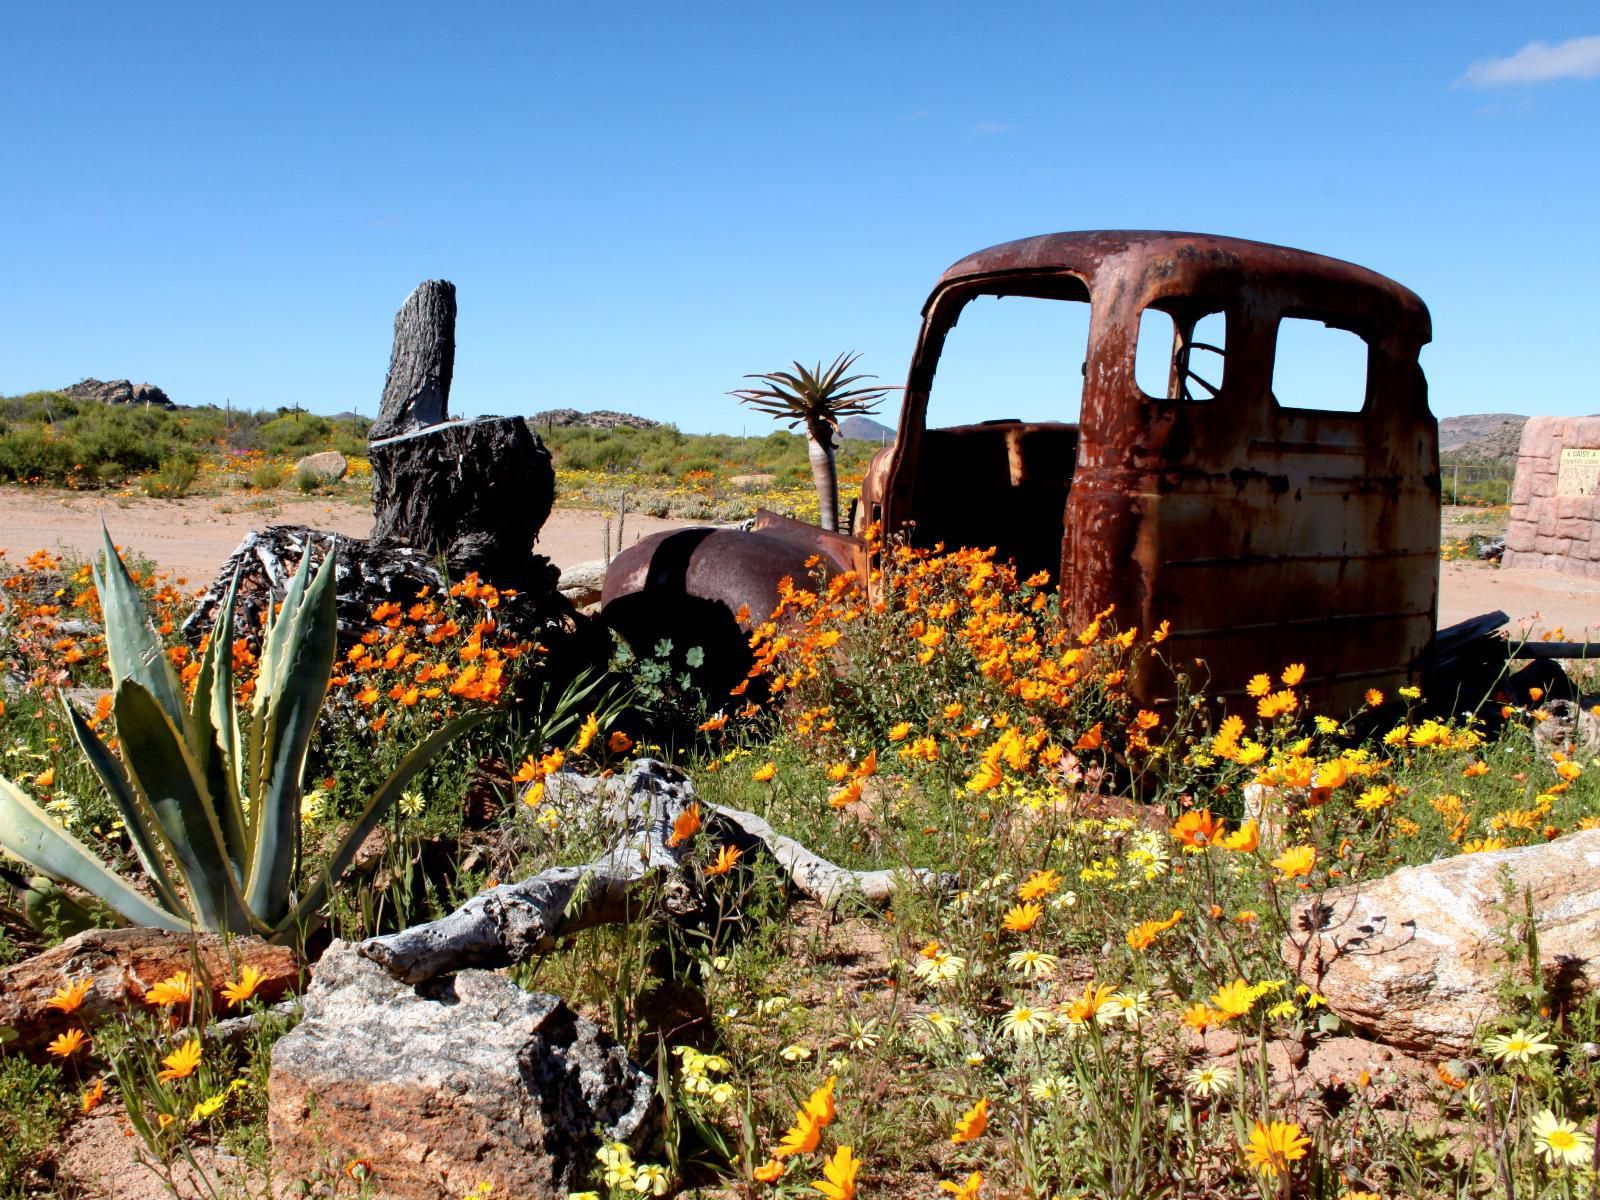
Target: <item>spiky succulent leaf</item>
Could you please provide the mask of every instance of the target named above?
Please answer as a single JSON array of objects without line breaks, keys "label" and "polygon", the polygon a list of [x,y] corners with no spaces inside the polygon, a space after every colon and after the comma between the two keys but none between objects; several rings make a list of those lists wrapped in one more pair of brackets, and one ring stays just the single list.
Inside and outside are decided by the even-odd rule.
[{"label": "spiky succulent leaf", "polygon": [[146,688],[129,678],[118,687],[113,704],[117,730],[132,781],[152,809],[182,877],[199,924],[207,929],[246,934],[255,927],[244,905],[239,885],[228,860],[223,834],[202,777],[184,736]]},{"label": "spiky succulent leaf", "polygon": [[122,765],[63,693],[60,699],[75,739],[118,811],[142,866],[149,876],[163,906],[175,914],[187,914],[187,906],[176,889],[162,859],[160,827],[151,808],[133,788]]},{"label": "spiky succulent leaf", "polygon": [[485,710],[457,717],[432,733],[409,752],[396,769],[377,790],[338,846],[321,875],[309,888],[290,914],[276,927],[275,939],[292,936],[296,930],[303,928],[327,901],[330,889],[349,867],[361,845],[383,818],[404,789],[437,755],[451,740],[486,720],[491,714]]},{"label": "spiky succulent leaf", "polygon": [[233,692],[232,661],[232,617],[238,582],[237,570],[218,611],[210,646],[202,657],[189,710],[190,743],[221,829],[228,857],[237,878],[244,878],[250,854],[248,836],[237,771],[240,741]]},{"label": "spiky succulent leaf", "polygon": [[[309,744],[328,688],[337,651],[336,549],[330,549],[309,588],[290,589],[297,602],[292,608],[287,598],[271,634],[284,633],[273,649],[271,678],[258,681],[256,722],[263,724],[260,771],[252,798],[254,839],[245,889],[246,904],[262,919],[273,926],[289,912],[291,886],[297,865],[302,784]],[[303,575],[310,557],[309,546],[297,576]]]},{"label": "spiky succulent leaf", "polygon": [[99,905],[89,906],[79,901],[47,877],[38,876],[30,879],[22,897],[24,913],[33,929],[59,937],[68,937],[88,929],[118,923],[118,915]]},{"label": "spiky succulent leaf", "polygon": [[111,539],[103,523],[104,560],[91,566],[103,614],[109,669],[114,688],[122,679],[134,679],[155,697],[175,724],[182,724],[184,712],[178,679],[160,641],[150,623],[140,593]]},{"label": "spiky succulent leaf", "polygon": [[75,885],[96,896],[131,923],[181,932],[191,929],[188,923],[154,905],[108,868],[89,849],[62,828],[12,782],[0,776],[0,847],[49,877]]}]

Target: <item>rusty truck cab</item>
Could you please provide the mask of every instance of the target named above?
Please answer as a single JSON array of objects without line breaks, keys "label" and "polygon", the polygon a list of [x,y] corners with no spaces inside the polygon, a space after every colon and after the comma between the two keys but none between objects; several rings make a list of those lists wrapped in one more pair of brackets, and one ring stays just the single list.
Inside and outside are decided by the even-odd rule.
[{"label": "rusty truck cab", "polygon": [[[1316,254],[1225,237],[1157,232],[1091,232],[1030,237],[969,255],[946,271],[926,302],[895,443],[876,458],[864,482],[857,523],[874,520],[922,545],[994,546],[1026,574],[1044,566],[1058,579],[1064,611],[1079,620],[1115,604],[1117,624],[1148,630],[1170,620],[1169,662],[1200,674],[1212,693],[1238,697],[1251,674],[1303,661],[1313,701],[1330,709],[1353,709],[1369,687],[1386,691],[1419,680],[1436,621],[1439,490],[1437,433],[1417,355],[1430,337],[1429,312],[1414,293],[1369,270]],[[1079,421],[1001,421],[928,429],[926,417],[944,342],[966,306],[981,295],[1087,301],[1090,311]],[[1365,347],[1365,389],[1348,411],[1324,411],[1281,404],[1273,386],[1280,331],[1288,321],[1312,322],[1355,335]],[[1155,317],[1170,335],[1163,386],[1134,370],[1141,329]],[[1171,675],[1151,663],[1134,683],[1135,695],[1152,702],[1171,695]],[[1197,325],[1220,316],[1223,344],[1196,338]]]}]

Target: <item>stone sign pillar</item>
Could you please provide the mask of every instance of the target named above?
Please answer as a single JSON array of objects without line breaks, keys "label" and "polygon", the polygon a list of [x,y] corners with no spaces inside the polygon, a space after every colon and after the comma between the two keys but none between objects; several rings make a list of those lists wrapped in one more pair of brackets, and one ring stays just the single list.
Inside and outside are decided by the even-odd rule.
[{"label": "stone sign pillar", "polygon": [[1600,579],[1600,416],[1568,418],[1535,417],[1528,420],[1523,431],[1512,494],[1512,508],[1502,565],[1509,567],[1532,567]]}]

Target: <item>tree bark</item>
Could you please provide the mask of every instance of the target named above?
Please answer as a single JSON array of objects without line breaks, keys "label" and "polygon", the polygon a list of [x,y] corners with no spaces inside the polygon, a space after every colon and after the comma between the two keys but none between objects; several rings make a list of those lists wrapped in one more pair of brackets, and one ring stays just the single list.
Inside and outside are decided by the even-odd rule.
[{"label": "tree bark", "polygon": [[838,497],[836,463],[836,449],[831,429],[819,422],[810,422],[807,426],[808,454],[819,501],[819,526],[826,531],[838,531]]},{"label": "tree bark", "polygon": [[456,295],[454,284],[440,280],[428,280],[416,287],[396,315],[391,360],[378,416],[368,435],[371,440],[382,439],[443,422],[448,418],[448,399],[452,381],[455,350]]}]

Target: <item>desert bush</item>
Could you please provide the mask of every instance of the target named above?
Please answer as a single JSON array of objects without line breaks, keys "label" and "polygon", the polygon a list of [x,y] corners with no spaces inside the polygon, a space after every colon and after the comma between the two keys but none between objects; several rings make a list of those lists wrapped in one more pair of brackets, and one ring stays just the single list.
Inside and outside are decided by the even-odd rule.
[{"label": "desert bush", "polygon": [[256,445],[270,454],[304,453],[323,448],[333,436],[334,426],[328,419],[311,413],[290,411],[270,420],[258,429],[255,436]]},{"label": "desert bush", "polygon": [[167,458],[157,469],[143,478],[142,485],[146,495],[155,498],[175,499],[188,495],[199,475],[199,463],[187,455],[178,454]]},{"label": "desert bush", "polygon": [[261,490],[271,490],[281,486],[288,474],[288,470],[283,464],[271,462],[263,462],[253,468],[247,477],[249,486]]}]

